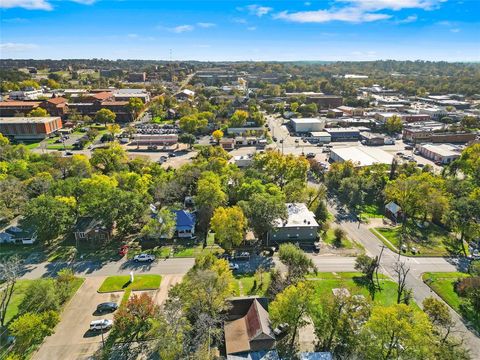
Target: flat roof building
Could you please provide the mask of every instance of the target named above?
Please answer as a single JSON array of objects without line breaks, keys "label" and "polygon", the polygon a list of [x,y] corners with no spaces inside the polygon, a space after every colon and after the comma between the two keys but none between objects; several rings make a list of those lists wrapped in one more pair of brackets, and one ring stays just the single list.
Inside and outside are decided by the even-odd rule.
[{"label": "flat roof building", "polygon": [[387,152],[379,148],[367,148],[360,146],[351,146],[353,147],[336,148],[332,148],[330,155],[330,160],[337,162],[341,162],[350,161],[357,167],[369,166],[375,164],[391,164],[393,160],[393,156]]},{"label": "flat roof building", "polygon": [[62,122],[60,117],[0,117],[0,133],[6,136],[15,139],[26,140],[45,139],[49,134],[53,133],[62,128]]},{"label": "flat roof building", "polygon": [[325,121],[320,119],[321,118],[295,118],[291,119],[291,124],[294,131],[298,133],[304,133],[311,132],[322,131],[325,125]]},{"label": "flat roof building", "polygon": [[440,162],[443,164],[447,164],[451,162],[460,157],[460,147],[449,144],[424,144],[417,147],[417,148],[422,156],[435,162]]}]

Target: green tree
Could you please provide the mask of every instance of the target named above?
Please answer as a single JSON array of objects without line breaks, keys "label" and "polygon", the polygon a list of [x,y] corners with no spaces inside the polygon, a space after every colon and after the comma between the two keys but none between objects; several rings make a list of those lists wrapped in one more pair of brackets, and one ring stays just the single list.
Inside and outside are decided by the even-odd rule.
[{"label": "green tree", "polygon": [[59,321],[59,314],[53,311],[49,311],[44,313],[27,313],[22,315],[16,319],[10,324],[9,328],[11,335],[15,337],[14,351],[18,354],[23,354],[29,351],[32,346],[40,344],[46,336],[52,335],[55,326]]},{"label": "green tree", "polygon": [[128,102],[128,107],[132,114],[133,119],[135,120],[138,116],[139,112],[140,112],[144,105],[143,101],[139,98],[130,98]]},{"label": "green tree", "polygon": [[127,161],[127,155],[124,149],[120,145],[116,143],[111,143],[108,147],[104,149],[102,148],[96,149],[93,153],[90,161],[93,166],[101,171],[106,174],[114,171],[118,171],[122,169],[125,165]]},{"label": "green tree", "polygon": [[41,279],[43,280],[34,281],[29,284],[24,293],[25,295],[18,307],[21,314],[30,313],[41,313],[47,311],[57,311],[60,306],[60,300],[57,291],[55,281],[51,279]]},{"label": "green tree", "polygon": [[207,227],[213,214],[214,209],[222,205],[227,201],[227,197],[223,189],[221,182],[220,177],[212,172],[208,171],[202,173],[197,185],[197,193],[195,197],[195,201],[199,214],[199,225],[202,229],[206,230]]},{"label": "green tree", "polygon": [[317,271],[316,267],[313,262],[299,247],[295,245],[290,243],[281,244],[279,248],[279,253],[278,253],[280,261],[287,267],[287,272],[286,281],[288,285],[297,283],[298,282],[304,280],[305,276],[312,272],[316,272]]},{"label": "green tree", "polygon": [[451,203],[451,210],[446,215],[446,222],[460,235],[459,239],[464,255],[467,256],[465,245],[465,240],[468,241],[475,238],[480,232],[480,210],[480,200],[472,197],[461,197],[453,200]]},{"label": "green tree", "polygon": [[249,112],[242,110],[236,110],[232,115],[230,118],[229,125],[231,127],[244,127],[249,116]]},{"label": "green tree", "polygon": [[190,149],[195,142],[197,140],[193,134],[186,133],[184,133],[178,136],[180,137],[178,138],[180,143],[188,144],[189,146]]},{"label": "green tree", "polygon": [[179,120],[179,126],[181,130],[187,133],[195,134],[196,133],[205,129],[208,124],[208,120],[203,118],[199,118],[198,114],[194,114],[190,115],[184,116]]},{"label": "green tree", "polygon": [[385,128],[387,132],[391,134],[396,133],[398,133],[402,131],[403,125],[402,121],[400,117],[396,115],[393,115],[393,116],[387,119],[385,123]]},{"label": "green tree", "polygon": [[114,122],[116,118],[116,114],[110,110],[105,108],[98,110],[95,115],[95,121],[98,122],[103,123],[106,127],[107,123],[112,123]]},{"label": "green tree", "polygon": [[282,323],[288,324],[288,333],[284,340],[288,347],[288,349],[292,354],[295,350],[295,344],[299,329],[308,324],[308,317],[309,311],[312,305],[314,294],[313,290],[309,284],[304,282],[301,282],[295,285],[291,285],[282,292],[277,295],[269,307],[269,313],[273,325],[277,326]]},{"label": "green tree", "polygon": [[224,135],[223,131],[219,130],[215,130],[212,134],[212,136],[215,140],[217,142],[217,146],[221,140],[222,139]]},{"label": "green tree", "polygon": [[112,139],[115,139],[115,136],[121,132],[121,129],[119,125],[117,124],[107,124],[107,130],[110,135],[111,135]]},{"label": "green tree", "polygon": [[31,110],[27,115],[29,117],[45,117],[49,116],[48,112],[44,109],[39,107],[36,108]]},{"label": "green tree", "polygon": [[241,244],[244,239],[247,224],[247,220],[242,210],[239,206],[227,207],[229,208],[220,207],[216,208],[210,222],[211,228],[215,233],[215,238],[223,248],[229,251],[233,248]]},{"label": "green tree", "polygon": [[3,328],[5,325],[5,321],[8,309],[13,296],[15,292],[16,288],[17,281],[21,274],[21,264],[20,259],[16,256],[12,256],[4,259],[0,262],[0,277],[2,280],[2,286],[0,290],[0,328]]},{"label": "green tree", "polygon": [[32,80],[24,80],[19,83],[19,86],[22,91],[23,90],[30,89],[28,88],[40,89],[40,85],[36,81]]},{"label": "green tree", "polygon": [[162,208],[164,209],[160,209],[156,217],[157,218],[150,219],[147,223],[142,229],[142,235],[155,239],[156,238],[163,238],[170,239],[174,234],[176,226],[176,222],[174,213],[166,208]]},{"label": "green tree", "polygon": [[431,358],[432,332],[432,326],[426,314],[404,304],[385,307],[378,306],[373,308],[372,313],[369,319],[363,327],[360,334],[361,340],[361,345],[358,353],[365,358],[374,360],[377,359],[390,359],[394,358],[415,359],[424,359]]},{"label": "green tree", "polygon": [[43,194],[29,202],[26,209],[25,216],[25,222],[31,227],[36,230],[38,240],[42,242],[47,242],[55,239],[61,235],[65,234],[67,230],[71,228],[75,222],[76,206],[76,200],[72,197],[51,196]]}]

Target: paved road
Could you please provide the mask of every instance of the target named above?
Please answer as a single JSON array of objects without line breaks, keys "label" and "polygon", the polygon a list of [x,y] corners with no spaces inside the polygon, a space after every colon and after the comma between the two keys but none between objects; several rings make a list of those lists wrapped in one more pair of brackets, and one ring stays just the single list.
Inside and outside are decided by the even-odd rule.
[{"label": "paved road", "polygon": [[[394,265],[398,261],[406,262],[410,267],[410,271],[407,276],[407,288],[413,289],[413,296],[415,300],[420,306],[425,298],[430,297],[434,297],[441,300],[422,280],[422,274],[425,272],[452,272],[457,271],[465,264],[457,259],[447,258],[437,258],[409,257],[401,256],[385,247],[376,236],[372,234],[366,225],[347,219],[338,222],[352,240],[359,242],[365,247],[367,253],[371,256],[379,256],[383,249],[381,260],[381,270],[395,279]],[[471,353],[473,359],[480,359],[480,338],[466,328],[461,317],[451,308],[452,317],[456,323],[457,336],[463,339],[466,347],[470,349]],[[335,207],[331,202],[328,207],[330,212],[336,216],[337,212]],[[348,266],[347,261],[344,266]],[[346,269],[342,271],[350,271]]]},{"label": "paved road", "polygon": [[[84,277],[88,277],[105,276],[121,274],[127,275],[132,271],[136,274],[148,273],[166,275],[183,275],[194,265],[194,258],[174,258],[165,260],[161,259],[151,264],[137,264],[130,260],[129,261],[123,260],[116,262],[110,262],[103,264],[98,262],[90,261],[80,262],[73,264],[73,269],[77,275]],[[66,262],[46,263],[25,265],[25,272],[22,278],[27,279],[34,279],[54,275],[61,269],[72,265]]]}]

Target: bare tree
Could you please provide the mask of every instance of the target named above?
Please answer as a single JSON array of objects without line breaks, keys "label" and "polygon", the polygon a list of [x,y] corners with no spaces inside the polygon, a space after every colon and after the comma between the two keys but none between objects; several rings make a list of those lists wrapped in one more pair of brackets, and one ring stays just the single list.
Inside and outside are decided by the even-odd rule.
[{"label": "bare tree", "polygon": [[6,312],[11,299],[15,290],[15,285],[20,275],[21,264],[20,260],[16,255],[5,260],[0,263],[0,281],[4,281],[0,289],[0,324],[3,329],[5,324]]},{"label": "bare tree", "polygon": [[407,266],[405,262],[397,261],[394,265],[393,269],[396,275],[397,279],[397,304],[400,304],[404,299],[404,295],[406,291],[406,278],[411,268],[407,267]]}]

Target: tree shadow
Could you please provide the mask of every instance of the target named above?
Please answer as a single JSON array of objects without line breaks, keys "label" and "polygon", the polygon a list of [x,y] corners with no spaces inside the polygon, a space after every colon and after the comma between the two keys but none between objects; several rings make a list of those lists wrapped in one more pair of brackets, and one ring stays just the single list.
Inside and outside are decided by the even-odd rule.
[{"label": "tree shadow", "polygon": [[354,276],[352,279],[357,286],[366,288],[368,291],[372,300],[375,300],[375,296],[377,292],[381,292],[382,290],[381,286],[378,285],[374,276],[373,282],[365,276]]}]

